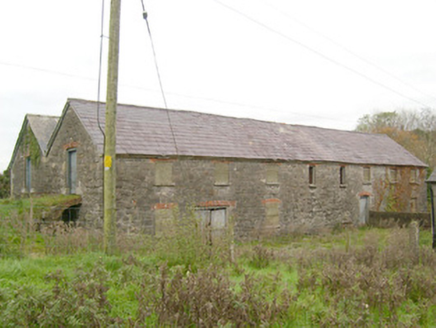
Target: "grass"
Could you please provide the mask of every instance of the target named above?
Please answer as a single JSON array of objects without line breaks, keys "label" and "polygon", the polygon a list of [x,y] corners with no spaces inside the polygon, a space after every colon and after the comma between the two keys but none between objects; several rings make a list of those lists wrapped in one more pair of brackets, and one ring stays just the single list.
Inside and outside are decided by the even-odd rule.
[{"label": "grass", "polygon": [[38,247],[22,247],[18,257],[12,246],[14,238],[5,239],[0,264],[0,327],[26,326],[31,327],[122,327],[167,326],[231,327],[250,326],[281,327],[373,327],[432,327],[436,321],[436,256],[431,249],[431,231],[420,231],[420,248],[416,251],[409,244],[408,229],[349,229],[321,235],[296,235],[246,243],[236,243],[233,256],[229,256],[231,243],[228,236],[211,246],[204,243],[195,221],[174,222],[175,228],[171,235],[157,239],[139,235],[118,234],[118,254],[109,256],[98,251],[98,246],[86,242],[99,243],[99,238],[83,238],[84,234],[93,235],[92,231],[70,229],[48,236],[30,229],[23,235],[19,214],[7,226],[4,221],[0,227],[16,233],[21,245],[38,240]]}]

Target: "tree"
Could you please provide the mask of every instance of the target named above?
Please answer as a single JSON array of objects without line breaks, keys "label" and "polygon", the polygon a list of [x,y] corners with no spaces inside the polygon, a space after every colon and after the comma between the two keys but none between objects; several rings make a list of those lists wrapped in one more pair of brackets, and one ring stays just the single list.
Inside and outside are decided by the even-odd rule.
[{"label": "tree", "polygon": [[380,112],[371,115],[367,114],[363,116],[358,120],[358,124],[356,130],[362,132],[386,134],[413,154],[428,165],[432,171],[436,164],[436,114],[430,108],[426,108],[419,111],[413,110],[405,111],[407,110],[388,112]]},{"label": "tree", "polygon": [[7,170],[5,170],[2,175],[0,172],[0,198],[8,198],[10,195],[10,182],[9,171]]}]

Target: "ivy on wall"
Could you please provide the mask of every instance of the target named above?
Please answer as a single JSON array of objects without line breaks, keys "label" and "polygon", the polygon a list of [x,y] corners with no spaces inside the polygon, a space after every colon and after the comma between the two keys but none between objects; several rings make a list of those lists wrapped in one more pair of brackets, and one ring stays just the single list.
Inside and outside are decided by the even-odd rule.
[{"label": "ivy on wall", "polygon": [[[384,178],[382,178],[375,182],[374,187],[374,192],[375,210],[379,211],[383,206],[385,211],[390,212],[407,212],[409,209],[411,199],[413,191],[413,184],[410,183],[411,169],[406,167],[407,168],[397,168],[397,181],[391,183],[388,178],[388,167]],[[419,179],[422,180],[422,173],[420,173]]]},{"label": "ivy on wall", "polygon": [[28,128],[26,134],[24,143],[26,152],[30,158],[31,162],[33,166],[38,167],[40,163],[41,159],[41,151],[38,143],[36,138],[34,134],[30,128]]}]

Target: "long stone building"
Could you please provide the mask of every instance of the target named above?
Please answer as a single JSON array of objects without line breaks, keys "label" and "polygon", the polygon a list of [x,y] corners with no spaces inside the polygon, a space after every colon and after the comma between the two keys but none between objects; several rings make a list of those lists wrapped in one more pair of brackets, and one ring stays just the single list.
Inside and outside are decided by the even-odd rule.
[{"label": "long stone building", "polygon": [[[365,222],[368,210],[426,211],[425,164],[385,135],[368,134],[221,116],[188,111],[169,110],[118,104],[117,121],[117,223],[119,228],[143,230],[152,233],[159,233],[175,208],[184,213],[187,208],[192,209],[213,226],[220,228],[234,218],[236,238],[253,238],[260,235],[286,233],[297,230],[313,231],[347,223],[357,225]],[[43,193],[80,194],[82,198],[79,220],[97,226],[102,226],[103,156],[105,105],[97,106],[96,102],[69,98],[60,118],[31,116],[26,117],[9,166],[11,173],[11,194],[16,197]]]}]

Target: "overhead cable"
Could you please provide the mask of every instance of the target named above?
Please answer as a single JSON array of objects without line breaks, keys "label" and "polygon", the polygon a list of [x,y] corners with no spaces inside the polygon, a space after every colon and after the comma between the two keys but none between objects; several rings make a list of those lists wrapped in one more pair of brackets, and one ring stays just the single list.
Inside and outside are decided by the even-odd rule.
[{"label": "overhead cable", "polygon": [[262,27],[263,28],[285,39],[296,44],[301,47],[323,58],[328,61],[353,73],[393,93],[411,101],[425,107],[432,107],[420,101],[403,94],[388,86],[360,72],[355,69],[344,64],[303,43],[290,37],[287,35],[267,25],[237,9],[226,4],[219,0],[212,0],[227,9]]}]

